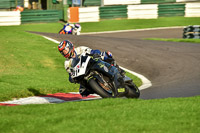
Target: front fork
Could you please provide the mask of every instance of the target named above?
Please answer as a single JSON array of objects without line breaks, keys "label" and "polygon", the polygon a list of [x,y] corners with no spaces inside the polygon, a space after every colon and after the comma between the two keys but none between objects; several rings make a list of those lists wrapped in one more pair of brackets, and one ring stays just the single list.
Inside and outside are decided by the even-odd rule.
[{"label": "front fork", "polygon": [[[111,83],[112,95],[114,98],[117,97],[121,97],[128,93],[128,91],[126,87],[125,88],[125,84],[124,81],[122,77],[115,74],[114,76],[110,77],[112,82]],[[104,83],[108,84],[106,82],[97,71],[94,71],[92,72],[88,75],[85,77],[84,76],[85,81],[86,79],[88,83],[89,79],[94,78],[101,82],[102,84],[106,84]],[[118,92],[118,90],[119,86],[123,87],[125,90],[125,92]]]},{"label": "front fork", "polygon": [[[89,72],[91,73],[83,78],[88,82],[91,78],[95,78],[96,79],[103,84],[107,83],[106,84],[108,83],[101,77],[101,75],[96,71],[92,71],[94,72]],[[111,82],[112,88],[111,86],[113,97],[117,97],[118,93],[117,88],[115,84],[113,80],[112,79],[113,82]],[[112,78],[114,78],[113,76]]]}]

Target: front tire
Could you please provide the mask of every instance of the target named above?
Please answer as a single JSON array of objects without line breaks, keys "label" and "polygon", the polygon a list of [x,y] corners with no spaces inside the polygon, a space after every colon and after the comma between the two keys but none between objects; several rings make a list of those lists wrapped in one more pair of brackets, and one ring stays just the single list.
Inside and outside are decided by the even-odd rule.
[{"label": "front tire", "polygon": [[98,81],[93,80],[95,79],[90,79],[89,82],[89,84],[93,90],[95,92],[103,98],[108,98],[112,97],[112,93],[110,93],[103,89],[97,82]]}]

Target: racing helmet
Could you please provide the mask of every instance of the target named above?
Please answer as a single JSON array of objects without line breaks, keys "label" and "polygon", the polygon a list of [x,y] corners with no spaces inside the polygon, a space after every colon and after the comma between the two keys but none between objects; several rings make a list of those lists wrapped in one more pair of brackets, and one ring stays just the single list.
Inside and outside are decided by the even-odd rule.
[{"label": "racing helmet", "polygon": [[77,22],[75,25],[75,29],[76,27],[78,29],[80,26],[79,22],[78,24]]},{"label": "racing helmet", "polygon": [[[73,44],[69,41],[67,40],[65,40],[59,43],[61,44],[58,45],[58,49],[62,55],[66,58],[72,58],[72,57],[74,54],[74,48]],[[64,50],[67,50],[65,53]]]}]

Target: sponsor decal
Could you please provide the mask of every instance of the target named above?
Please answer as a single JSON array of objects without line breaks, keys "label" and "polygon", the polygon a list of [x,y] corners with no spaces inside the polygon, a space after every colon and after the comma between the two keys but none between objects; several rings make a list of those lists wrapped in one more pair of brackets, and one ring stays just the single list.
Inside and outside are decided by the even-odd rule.
[{"label": "sponsor decal", "polygon": [[97,64],[101,67],[99,68],[103,68],[104,66],[104,64],[103,63],[99,63]]}]

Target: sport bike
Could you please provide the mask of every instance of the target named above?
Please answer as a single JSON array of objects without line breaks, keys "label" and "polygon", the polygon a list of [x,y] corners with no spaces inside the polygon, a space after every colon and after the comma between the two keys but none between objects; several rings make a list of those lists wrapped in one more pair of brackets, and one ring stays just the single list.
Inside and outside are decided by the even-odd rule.
[{"label": "sport bike", "polygon": [[71,77],[75,82],[81,84],[91,95],[91,93],[95,93],[99,95],[103,98],[127,97],[128,98],[137,98],[140,96],[140,92],[138,88],[129,77],[120,75],[119,68],[118,68],[104,61],[99,58],[95,58],[87,54],[81,54],[81,55],[74,59],[73,59],[70,70],[71,70]]},{"label": "sport bike", "polygon": [[69,34],[76,35],[80,35],[81,29],[81,28],[80,24],[72,24],[66,23],[68,24],[65,24],[63,28],[59,31],[59,34]]}]

